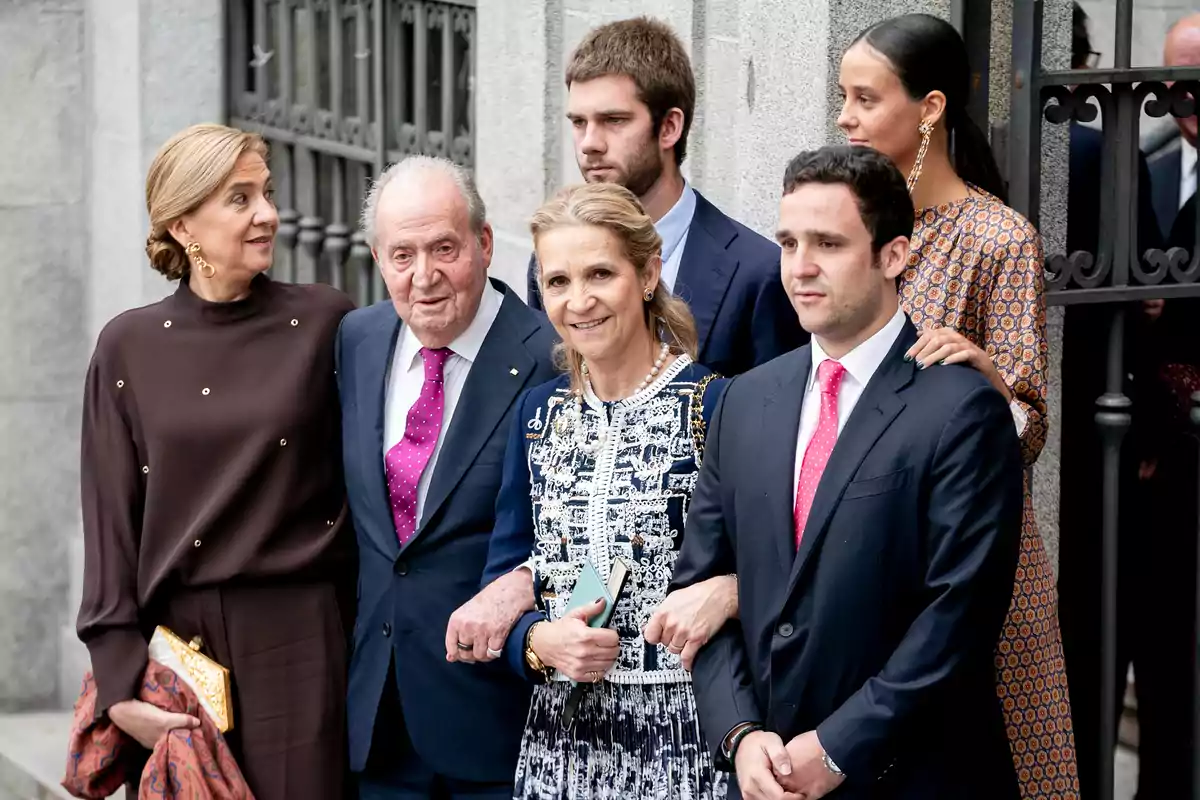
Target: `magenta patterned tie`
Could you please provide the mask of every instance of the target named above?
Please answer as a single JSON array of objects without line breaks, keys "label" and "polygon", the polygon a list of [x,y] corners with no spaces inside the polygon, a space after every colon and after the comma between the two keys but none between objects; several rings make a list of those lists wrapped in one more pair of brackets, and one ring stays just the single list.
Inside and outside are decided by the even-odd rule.
[{"label": "magenta patterned tie", "polygon": [[394,522],[399,543],[403,547],[416,532],[418,487],[422,474],[435,448],[443,421],[444,401],[443,370],[452,351],[446,348],[434,349],[421,348],[420,353],[424,363],[424,381],[419,398],[408,411],[403,438],[386,453],[385,467]]}]

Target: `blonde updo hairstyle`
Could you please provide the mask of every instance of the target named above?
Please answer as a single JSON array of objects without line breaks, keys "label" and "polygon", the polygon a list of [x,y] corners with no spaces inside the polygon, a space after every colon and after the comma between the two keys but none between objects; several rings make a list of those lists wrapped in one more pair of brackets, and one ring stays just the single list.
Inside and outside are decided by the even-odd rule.
[{"label": "blonde updo hairstyle", "polygon": [[201,206],[231,175],[239,158],[246,153],[256,153],[266,161],[268,157],[268,147],[262,137],[222,125],[202,124],[192,126],[176,134],[160,148],[151,165],[146,179],[146,203],[151,227],[145,248],[152,267],[170,280],[179,280],[190,274],[190,263],[183,244],[175,240],[168,229],[177,220]]},{"label": "blonde updo hairstyle", "polygon": [[[621,244],[625,257],[632,263],[639,278],[643,280],[651,258],[661,257],[662,240],[637,197],[625,187],[615,184],[595,183],[567,187],[540,208],[531,219],[530,227],[536,249],[538,237],[548,231],[567,226],[598,226],[611,232]],[[651,300],[644,303],[647,328],[655,340],[666,342],[675,355],[686,354],[695,360],[698,347],[698,337],[694,320],[686,304],[663,286],[660,278]],[[560,368],[569,374],[572,391],[582,392],[582,356],[561,341],[555,348],[555,358]],[[538,261],[539,283],[541,279],[541,265]]]}]

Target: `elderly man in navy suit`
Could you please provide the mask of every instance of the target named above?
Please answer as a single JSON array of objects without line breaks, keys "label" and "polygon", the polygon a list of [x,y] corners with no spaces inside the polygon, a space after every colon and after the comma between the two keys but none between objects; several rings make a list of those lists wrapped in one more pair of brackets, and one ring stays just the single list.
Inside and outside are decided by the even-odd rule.
[{"label": "elderly man in navy suit", "polygon": [[[1197,160],[1197,115],[1174,119],[1178,129],[1165,145],[1149,159],[1155,210],[1163,236],[1170,238],[1182,208],[1195,193],[1197,186],[1196,170]],[[1164,65],[1168,67],[1191,67],[1200,65],[1200,14],[1193,13],[1178,20],[1168,32],[1164,45]],[[1194,225],[1194,215],[1187,225]]]},{"label": "elderly man in navy suit", "polygon": [[554,377],[550,351],[556,338],[547,322],[504,285],[487,277],[494,242],[483,204],[467,171],[445,160],[419,156],[397,164],[383,174],[368,197],[362,221],[391,299],[348,314],[337,339],[338,384],[342,402],[345,479],[359,546],[359,593],[348,701],[351,769],[359,774],[360,798],[509,798],[529,696],[529,686],[498,663],[475,667],[448,661],[443,653],[443,632],[451,612],[477,590],[487,555],[510,416],[520,392]]},{"label": "elderly man in navy suit", "polygon": [[714,414],[673,585],[681,587],[731,572],[739,576],[738,613],[695,658],[694,686],[700,720],[718,764],[737,772],[730,797],[765,798],[834,796],[848,800],[1016,800],[1018,791],[995,684],[992,655],[1010,600],[1017,560],[1022,511],[1022,470],[1017,438],[1003,397],[978,373],[949,354],[923,354],[924,364],[909,357],[918,333],[899,305],[896,280],[906,267],[914,214],[903,176],[884,156],[866,148],[838,147],[799,155],[787,168],[777,236],[783,248],[783,277],[801,322],[813,333],[813,343],[731,380]]}]

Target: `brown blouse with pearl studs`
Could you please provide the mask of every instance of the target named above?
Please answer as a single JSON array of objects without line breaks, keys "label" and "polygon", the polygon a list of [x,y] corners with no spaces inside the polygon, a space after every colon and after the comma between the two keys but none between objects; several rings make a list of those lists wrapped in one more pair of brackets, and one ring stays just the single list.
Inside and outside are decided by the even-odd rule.
[{"label": "brown blouse with pearl studs", "polygon": [[232,583],[249,584],[279,580],[334,580],[353,573],[353,535],[344,500],[340,447],[340,421],[334,366],[334,341],[340,320],[354,306],[346,294],[326,286],[281,284],[259,275],[245,300],[212,304],[194,295],[184,280],[172,297],[119,315],[101,332],[87,375],[83,406],[81,500],[85,541],[84,588],[76,629],[90,652],[99,693],[98,711],[135,696],[146,662],[146,646],[154,621],[147,612],[163,593]]}]

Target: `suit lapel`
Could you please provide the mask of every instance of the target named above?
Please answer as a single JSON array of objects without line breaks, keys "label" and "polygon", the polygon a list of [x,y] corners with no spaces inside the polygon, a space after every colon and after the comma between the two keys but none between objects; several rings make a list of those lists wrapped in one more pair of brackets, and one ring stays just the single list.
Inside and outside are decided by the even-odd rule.
[{"label": "suit lapel", "polygon": [[383,446],[385,401],[391,365],[400,329],[400,320],[390,306],[381,310],[377,328],[364,337],[357,347],[358,375],[357,396],[361,405],[360,460],[370,508],[379,510],[378,525],[371,526],[370,531],[383,553],[394,557],[398,553],[399,545],[395,530],[385,472]]},{"label": "suit lapel", "polygon": [[673,292],[688,304],[696,323],[699,342],[699,352],[703,354],[720,306],[738,265],[726,249],[737,235],[737,229],[713,206],[697,192],[697,204],[688,233]]},{"label": "suit lapel", "polygon": [[790,369],[783,375],[775,391],[764,400],[761,441],[764,447],[764,474],[768,483],[765,490],[769,515],[767,529],[774,541],[780,567],[780,586],[786,580],[795,557],[794,534],[794,501],[795,487],[793,483],[801,411],[812,360],[810,345],[805,345],[788,356]]},{"label": "suit lapel", "polygon": [[469,372],[437,460],[424,505],[422,519],[408,546],[419,538],[471,466],[502,420],[512,403],[534,374],[537,363],[524,344],[527,334],[520,326],[520,309],[513,305],[523,302],[507,289],[500,310]]},{"label": "suit lapel", "polygon": [[799,550],[796,554],[789,581],[787,595],[793,592],[812,554],[818,547],[827,531],[830,520],[847,486],[853,478],[862,462],[883,433],[906,406],[897,393],[911,382],[916,366],[903,361],[903,354],[916,340],[915,328],[907,324],[863,392],[840,434],[818,484]]}]

